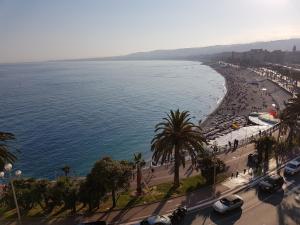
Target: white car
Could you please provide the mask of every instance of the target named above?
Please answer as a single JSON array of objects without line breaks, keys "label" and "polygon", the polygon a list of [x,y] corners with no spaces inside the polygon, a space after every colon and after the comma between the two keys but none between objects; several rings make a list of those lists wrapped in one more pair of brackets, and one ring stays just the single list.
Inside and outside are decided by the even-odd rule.
[{"label": "white car", "polygon": [[155,215],[157,216],[152,216],[145,219],[138,224],[140,225],[171,225],[171,221],[169,217],[165,216]]},{"label": "white car", "polygon": [[231,196],[224,197],[220,199],[216,202],[213,205],[213,209],[218,212],[221,213],[225,213],[232,210],[239,208],[243,205],[244,201],[243,200],[240,196],[236,195],[229,195]]},{"label": "white car", "polygon": [[293,175],[298,172],[300,172],[300,162],[297,161],[297,160],[293,160],[290,162],[285,166],[284,173],[288,175]]}]

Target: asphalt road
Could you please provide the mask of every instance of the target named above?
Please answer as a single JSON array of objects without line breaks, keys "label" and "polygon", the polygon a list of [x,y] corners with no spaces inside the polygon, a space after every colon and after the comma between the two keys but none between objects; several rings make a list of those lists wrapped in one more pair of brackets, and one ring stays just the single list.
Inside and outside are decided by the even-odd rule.
[{"label": "asphalt road", "polygon": [[206,225],[214,224],[221,225],[234,225],[232,224],[241,225],[300,225],[300,201],[297,201],[295,197],[300,195],[300,173],[295,176],[286,178],[282,189],[272,194],[263,193],[259,191],[257,186],[237,194],[244,198],[244,204],[241,208],[224,215],[221,215],[213,211],[211,207],[206,208],[199,211],[189,213],[182,224],[189,225],[189,224]]}]

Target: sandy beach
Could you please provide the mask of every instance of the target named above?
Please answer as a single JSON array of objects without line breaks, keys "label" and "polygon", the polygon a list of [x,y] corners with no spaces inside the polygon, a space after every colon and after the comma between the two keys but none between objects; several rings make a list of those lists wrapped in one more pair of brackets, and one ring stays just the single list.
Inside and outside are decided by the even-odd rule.
[{"label": "sandy beach", "polygon": [[252,112],[269,112],[275,110],[280,110],[284,108],[284,102],[286,102],[292,95],[271,81],[245,68],[241,68],[221,65],[217,63],[207,64],[223,76],[226,81],[227,92],[223,99],[215,110],[201,124],[205,136],[210,140],[212,140],[221,135],[228,134],[234,130],[233,124],[235,124],[239,127],[242,127],[248,124],[248,115]]}]

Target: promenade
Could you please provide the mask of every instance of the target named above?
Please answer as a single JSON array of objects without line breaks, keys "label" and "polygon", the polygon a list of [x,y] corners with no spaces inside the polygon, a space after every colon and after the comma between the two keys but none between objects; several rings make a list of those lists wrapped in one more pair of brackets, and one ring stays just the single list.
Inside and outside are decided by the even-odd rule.
[{"label": "promenade", "polygon": [[[100,213],[95,213],[89,216],[84,216],[80,215],[61,218],[55,218],[51,219],[43,218],[23,218],[23,224],[28,225],[44,224],[73,225],[78,223],[81,221],[87,221],[104,220],[111,224],[134,224],[135,222],[152,215],[163,214],[167,214],[171,212],[180,205],[185,205],[190,208],[204,204],[204,203],[213,199],[213,190],[211,186],[206,186],[196,191],[183,196],[173,198],[163,201],[147,204],[121,210],[116,210]],[[253,179],[253,175],[248,173],[248,169],[244,175],[243,169],[247,168],[247,157],[249,153],[255,151],[254,144],[248,144],[233,151],[227,152],[220,155],[220,158],[225,161],[228,167],[228,173],[239,171],[239,176],[233,178],[229,177],[224,181],[216,185],[216,196],[224,195],[224,194],[229,193],[239,187],[246,184]],[[158,167],[154,172],[148,182],[148,186],[152,186],[163,182],[172,181],[173,179],[173,175],[168,167]],[[181,168],[180,173],[181,178],[189,176],[195,175],[199,172],[194,171],[191,173],[186,173],[190,164],[188,162],[185,169]],[[0,225],[16,225],[16,221],[0,221]],[[269,164],[270,171],[276,167],[275,161],[273,158]],[[144,177],[151,173],[147,169],[143,171]],[[131,183],[133,189],[135,186],[135,182]],[[296,152],[290,152],[292,157]]]}]

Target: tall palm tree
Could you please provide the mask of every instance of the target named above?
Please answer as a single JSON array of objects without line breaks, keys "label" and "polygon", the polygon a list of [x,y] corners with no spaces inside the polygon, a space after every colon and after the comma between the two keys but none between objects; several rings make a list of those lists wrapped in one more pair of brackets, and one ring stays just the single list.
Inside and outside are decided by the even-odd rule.
[{"label": "tall palm tree", "polygon": [[160,161],[161,164],[172,161],[171,160],[174,156],[174,187],[179,187],[179,168],[181,165],[185,166],[185,159],[186,153],[191,157],[192,165],[196,165],[198,153],[202,152],[204,151],[203,146],[205,139],[202,134],[200,127],[193,124],[190,120],[191,120],[190,115],[188,111],[184,111],[180,112],[178,108],[175,112],[171,110],[167,117],[163,118],[163,122],[156,124],[155,135],[151,142],[151,149],[153,153],[152,159],[157,163]]},{"label": "tall palm tree", "polygon": [[145,162],[143,158],[142,159],[142,154],[140,153],[136,153],[138,154],[134,154],[134,156],[133,160],[136,168],[137,178],[137,186],[136,191],[138,196],[139,195],[142,193],[142,187],[141,183],[142,179],[142,170],[141,172],[142,167],[144,167],[146,163]]},{"label": "tall palm tree", "polygon": [[66,178],[67,176],[68,178],[68,174],[69,174],[71,169],[70,166],[66,165],[60,169],[64,172]]},{"label": "tall palm tree", "polygon": [[264,136],[266,137],[262,137],[257,140],[253,141],[255,142],[255,147],[258,153],[258,159],[259,163],[265,162],[264,163],[267,169],[269,160],[269,155],[274,148],[273,148],[276,142],[274,138],[271,136]]},{"label": "tall palm tree", "polygon": [[287,125],[289,128],[289,132],[287,140],[289,145],[291,144],[294,138],[300,130],[300,94],[297,94],[295,98],[290,99],[288,103],[286,104],[286,108],[284,109],[285,113],[286,121]]},{"label": "tall palm tree", "polygon": [[0,170],[2,170],[4,166],[4,164],[8,162],[11,163],[15,162],[16,158],[17,159],[15,155],[9,151],[9,149],[6,143],[6,141],[12,140],[16,139],[15,138],[14,134],[0,131]]}]

